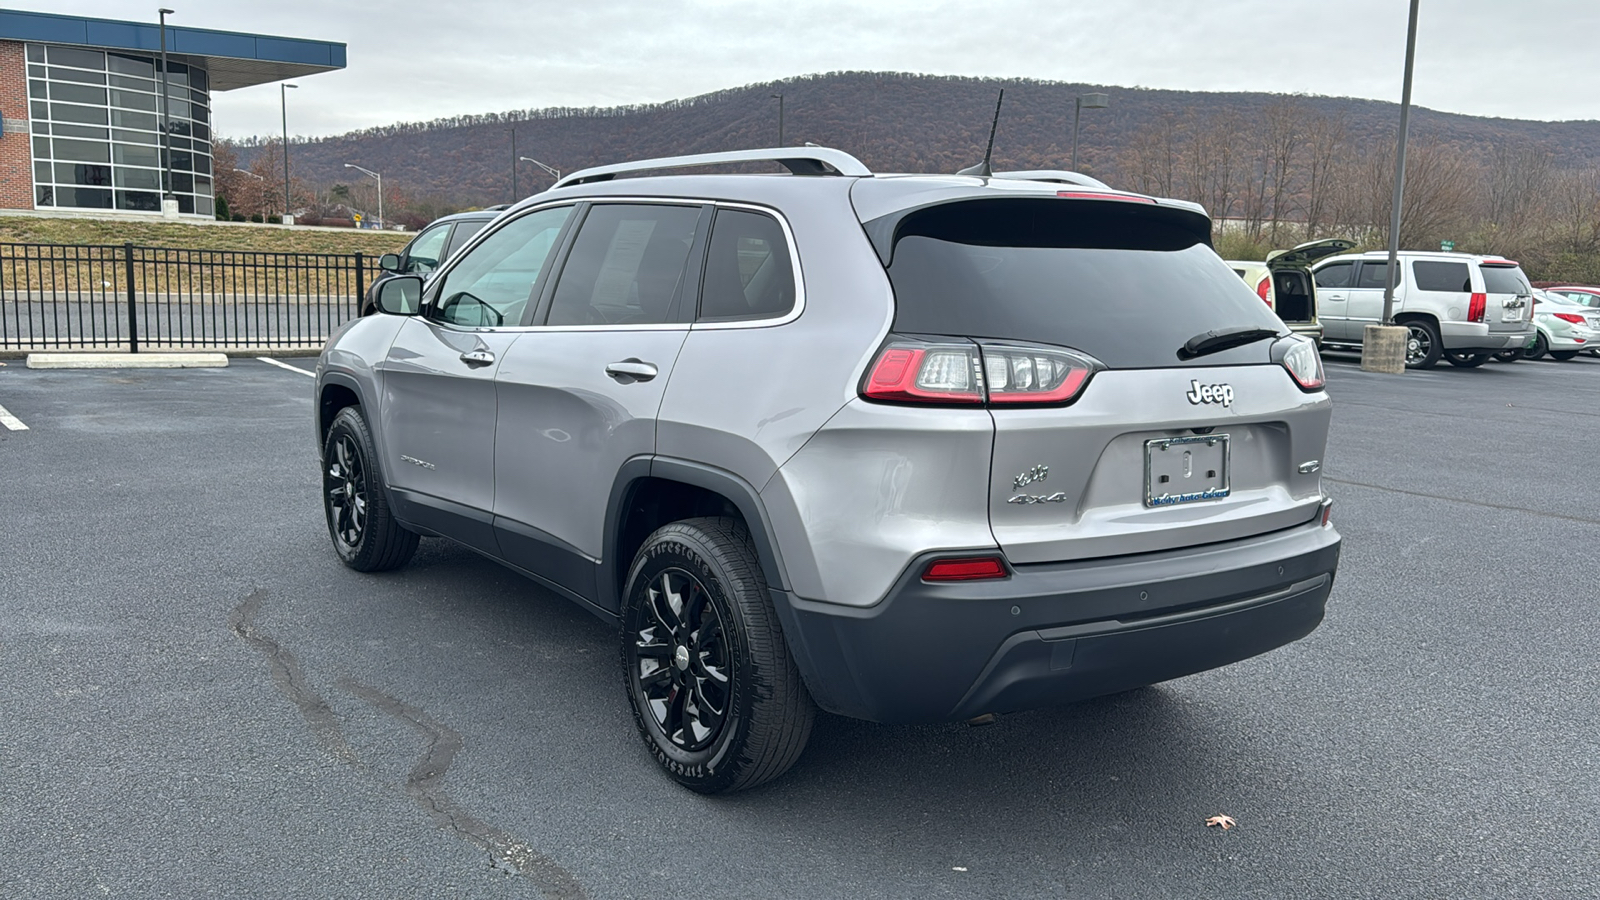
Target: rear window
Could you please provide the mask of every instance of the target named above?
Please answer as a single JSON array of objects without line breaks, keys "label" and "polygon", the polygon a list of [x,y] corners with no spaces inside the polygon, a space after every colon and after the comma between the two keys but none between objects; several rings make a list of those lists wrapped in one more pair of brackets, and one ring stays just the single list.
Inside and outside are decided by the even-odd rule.
[{"label": "rear window", "polygon": [[1362,263],[1355,287],[1361,289],[1385,289],[1387,285],[1387,279],[1388,265],[1387,261],[1377,262],[1366,261]]},{"label": "rear window", "polygon": [[1267,362],[1270,339],[1208,355],[1185,363],[1176,353],[1190,339],[1214,329],[1248,326],[1285,331],[1277,317],[1209,246],[1192,213],[1121,203],[1029,198],[948,203],[908,214],[898,225],[888,272],[896,294],[895,332],[962,336],[1035,342],[1077,349],[1116,369]]},{"label": "rear window", "polygon": [[1525,294],[1531,293],[1531,286],[1518,266],[1479,265],[1485,284],[1485,288],[1488,293]]},{"label": "rear window", "polygon": [[1419,290],[1462,293],[1471,293],[1470,270],[1466,262],[1415,261],[1413,265],[1413,276]]}]

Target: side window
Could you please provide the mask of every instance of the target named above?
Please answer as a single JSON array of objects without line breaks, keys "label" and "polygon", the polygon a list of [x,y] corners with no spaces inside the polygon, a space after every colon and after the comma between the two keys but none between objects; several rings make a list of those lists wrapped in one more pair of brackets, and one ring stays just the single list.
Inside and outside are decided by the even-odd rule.
[{"label": "side window", "polygon": [[458,222],[449,239],[444,258],[447,259],[452,256],[474,236],[486,226],[490,220],[468,220]]},{"label": "side window", "polygon": [[472,249],[445,275],[428,316],[433,320],[470,327],[490,327],[518,325],[528,304],[541,286],[540,276],[572,207],[557,207],[530,213],[505,224]]},{"label": "side window", "polygon": [[1355,287],[1361,289],[1376,289],[1383,290],[1386,286],[1387,262],[1365,261],[1361,266]]},{"label": "side window", "polygon": [[1413,262],[1413,277],[1419,290],[1464,293],[1472,293],[1469,266],[1464,262],[1419,261]]},{"label": "side window", "polygon": [[437,268],[443,257],[443,247],[452,227],[449,222],[426,230],[415,238],[407,249],[407,273],[427,275]]},{"label": "side window", "polygon": [[741,210],[719,209],[711,233],[699,309],[698,321],[723,321],[782,316],[794,308],[796,291],[794,275],[786,241],[779,223],[769,215]]},{"label": "side window", "polygon": [[1350,286],[1354,267],[1353,263],[1342,262],[1328,265],[1317,270],[1315,274],[1316,285],[1321,288],[1346,288]]},{"label": "side window", "polygon": [[547,319],[547,325],[661,324],[670,320],[673,301],[680,291],[702,210],[694,206],[602,204],[592,207],[584,219],[560,275]]}]

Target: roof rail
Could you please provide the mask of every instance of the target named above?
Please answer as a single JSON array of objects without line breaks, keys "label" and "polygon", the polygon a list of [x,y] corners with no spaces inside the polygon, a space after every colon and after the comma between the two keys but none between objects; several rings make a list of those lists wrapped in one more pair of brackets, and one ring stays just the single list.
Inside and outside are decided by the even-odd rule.
[{"label": "roof rail", "polygon": [[1028,170],[1024,171],[995,172],[991,177],[1015,180],[1024,180],[1054,182],[1110,189],[1110,186],[1092,177],[1071,171],[1063,170]]},{"label": "roof rail", "polygon": [[642,160],[583,169],[561,178],[552,189],[593,182],[611,180],[620,174],[661,169],[694,167],[753,162],[777,162],[796,175],[836,175],[867,178],[873,173],[856,158],[842,151],[824,147],[789,147],[712,153]]}]

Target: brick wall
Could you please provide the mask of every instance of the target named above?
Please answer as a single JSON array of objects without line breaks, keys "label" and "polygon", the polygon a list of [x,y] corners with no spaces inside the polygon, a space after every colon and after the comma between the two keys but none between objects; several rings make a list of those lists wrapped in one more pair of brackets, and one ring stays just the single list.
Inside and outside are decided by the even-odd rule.
[{"label": "brick wall", "polygon": [[[34,201],[31,159],[31,138],[27,133],[0,134],[0,208],[17,209],[34,209]],[[0,115],[7,119],[30,120],[26,92],[26,67],[23,42],[0,40]]]}]

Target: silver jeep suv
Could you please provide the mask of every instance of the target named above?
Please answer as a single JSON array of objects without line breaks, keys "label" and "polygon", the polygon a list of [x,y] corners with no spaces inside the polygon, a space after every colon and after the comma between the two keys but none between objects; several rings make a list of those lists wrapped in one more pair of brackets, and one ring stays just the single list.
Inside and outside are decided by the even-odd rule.
[{"label": "silver jeep suv", "polygon": [[[799,757],[820,709],[889,724],[976,720],[1135,688],[1242,660],[1305,636],[1321,622],[1341,549],[1319,478],[1331,413],[1315,346],[1290,332],[1211,250],[1209,217],[1196,205],[1041,177],[875,176],[848,154],[824,148],[789,148],[649,161],[580,171],[501,216],[428,280],[399,275],[383,283],[378,314],[350,322],[329,342],[319,363],[315,403],[328,527],[339,557],[362,572],[403,566],[423,535],[449,538],[513,568],[618,628],[622,679],[643,741],[672,778],[701,793],[741,789],[779,776]],[[671,174],[756,161],[781,162],[792,174]]]}]

